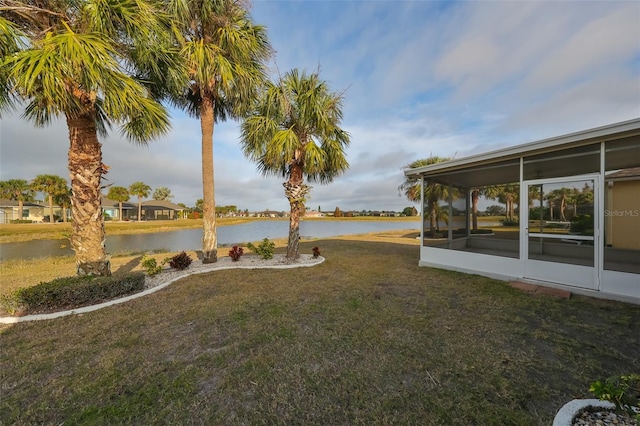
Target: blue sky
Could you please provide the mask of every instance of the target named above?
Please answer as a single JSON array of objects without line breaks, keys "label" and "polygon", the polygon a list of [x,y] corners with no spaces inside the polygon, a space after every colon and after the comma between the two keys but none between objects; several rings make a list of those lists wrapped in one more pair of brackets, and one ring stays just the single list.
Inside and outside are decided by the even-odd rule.
[{"label": "blue sky", "polygon": [[[640,1],[548,1],[526,2],[481,1],[453,2],[403,1],[265,1],[255,1],[250,12],[257,23],[266,26],[275,54],[269,66],[274,77],[293,68],[319,72],[333,90],[345,93],[343,127],[352,137],[347,153],[350,169],[329,185],[314,184],[308,206],[325,210],[399,210],[411,204],[398,195],[397,187],[403,182],[403,167],[412,161],[432,155],[459,157],[640,117]],[[121,139],[116,131],[103,141],[104,163],[111,167],[107,183],[127,187],[139,179],[152,187],[169,186],[175,201],[191,206],[202,196],[201,187],[199,122],[173,110],[173,129],[168,135],[141,148]],[[263,178],[239,150],[237,121],[217,124],[214,135],[216,198],[217,205],[233,205],[251,210],[289,210],[281,183],[284,178]],[[3,116],[0,127],[0,179],[21,178],[29,180],[43,172],[67,177],[68,138],[64,120],[40,130],[10,114]]]}]

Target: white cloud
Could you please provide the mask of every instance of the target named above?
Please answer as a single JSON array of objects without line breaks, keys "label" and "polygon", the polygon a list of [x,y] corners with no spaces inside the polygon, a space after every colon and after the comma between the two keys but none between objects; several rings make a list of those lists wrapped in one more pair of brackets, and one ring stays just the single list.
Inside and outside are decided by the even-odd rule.
[{"label": "white cloud", "polygon": [[[564,2],[330,2],[256,1],[251,14],[266,27],[276,53],[272,66],[283,73],[294,67],[319,72],[334,91],[345,92],[343,127],[351,134],[351,145],[347,151],[350,169],[328,186],[314,184],[309,204],[311,208],[370,210],[402,209],[410,203],[398,196],[397,187],[404,179],[402,168],[409,162],[432,155],[458,157],[633,118],[640,115],[640,3],[616,1]],[[145,148],[133,145],[118,136],[117,131],[103,142],[104,162],[110,166],[109,181],[125,187],[140,179],[154,188],[167,185],[174,193],[174,201],[193,205],[201,196],[200,123],[175,111],[172,132]],[[216,203],[233,204],[241,208],[283,210],[290,208],[283,193],[281,177],[263,178],[241,152],[237,122],[217,123],[214,135]],[[67,176],[68,133],[63,120],[46,129],[37,129],[20,119],[18,114],[5,114],[0,124],[0,179],[19,178],[31,179],[42,172]]]},{"label": "white cloud", "polygon": [[549,56],[535,68],[528,78],[526,82],[533,90],[573,83],[577,79],[592,79],[594,75],[618,67],[630,58],[637,54],[640,37],[638,10],[638,4],[626,3],[590,21],[584,23],[573,33],[563,39],[557,40],[551,47]]}]

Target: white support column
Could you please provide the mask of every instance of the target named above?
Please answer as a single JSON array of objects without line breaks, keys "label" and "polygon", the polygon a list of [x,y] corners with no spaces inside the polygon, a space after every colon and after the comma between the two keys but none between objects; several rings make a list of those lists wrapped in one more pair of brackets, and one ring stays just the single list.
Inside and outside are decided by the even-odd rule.
[{"label": "white support column", "polygon": [[529,213],[528,194],[528,189],[524,182],[524,174],[523,170],[524,164],[524,157],[520,157],[519,177],[520,185],[520,199],[519,206],[520,210],[519,215],[520,231],[519,258],[522,263],[522,271],[524,271],[524,261],[526,263],[528,246],[528,232],[529,222],[528,217]]},{"label": "white support column", "polygon": [[420,238],[420,246],[421,248],[424,244],[424,229],[425,217],[424,194],[424,188],[425,182],[423,174],[420,179],[421,179],[420,203],[421,207],[421,215]]}]

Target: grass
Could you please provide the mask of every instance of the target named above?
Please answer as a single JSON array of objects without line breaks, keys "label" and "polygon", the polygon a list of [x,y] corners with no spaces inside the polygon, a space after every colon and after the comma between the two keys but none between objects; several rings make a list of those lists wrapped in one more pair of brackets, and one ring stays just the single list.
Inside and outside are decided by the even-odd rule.
[{"label": "grass", "polygon": [[549,425],[559,407],[575,397],[587,397],[589,384],[596,379],[637,370],[640,360],[640,307],[576,296],[569,300],[522,293],[497,280],[417,266],[419,248],[413,238],[398,239],[387,233],[364,237],[320,240],[301,244],[303,253],[318,245],[327,261],[315,267],[286,270],[224,270],[186,278],[153,295],[91,313],[46,321],[0,326],[0,424],[297,424],[341,424]]}]

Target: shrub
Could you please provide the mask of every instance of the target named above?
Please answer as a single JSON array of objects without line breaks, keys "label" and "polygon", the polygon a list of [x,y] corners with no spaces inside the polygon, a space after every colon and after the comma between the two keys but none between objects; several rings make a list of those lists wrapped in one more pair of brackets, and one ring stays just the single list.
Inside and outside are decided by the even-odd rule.
[{"label": "shrub", "polygon": [[504,219],[500,221],[503,226],[518,226],[519,224],[518,220],[514,219]]},{"label": "shrub", "polygon": [[187,269],[190,265],[192,263],[192,259],[190,257],[186,252],[182,251],[182,252],[172,257],[169,262],[170,266],[175,269],[182,270]]},{"label": "shrub", "polygon": [[257,246],[253,245],[252,243],[248,243],[247,246],[251,251],[259,255],[263,259],[267,260],[268,259],[272,259],[274,253],[275,247],[275,243],[271,241],[267,238],[264,238],[261,243]]},{"label": "shrub", "polygon": [[[54,216],[54,222],[61,222],[62,220],[61,216],[55,215]],[[50,219],[49,215],[47,215],[43,217],[43,223],[47,223],[51,220]]]},{"label": "shrub", "polygon": [[32,223],[33,223],[33,220],[23,219],[14,219],[9,221],[11,222],[9,223],[14,224]]},{"label": "shrub", "polygon": [[[486,228],[482,228],[480,229],[472,229],[470,230],[470,234],[478,235],[487,234],[492,234],[494,230]],[[466,230],[464,230],[465,232],[466,235]]]},{"label": "shrub", "polygon": [[313,258],[317,258],[321,255],[319,247],[316,246],[312,248],[313,256]]},{"label": "shrub", "polygon": [[229,255],[232,259],[232,261],[238,261],[243,254],[244,254],[243,249],[243,248],[236,245],[235,244],[229,252]]},{"label": "shrub", "polygon": [[141,261],[141,265],[144,269],[147,274],[151,276],[155,275],[161,272],[163,268],[164,260],[159,266],[155,258],[144,255]]},{"label": "shrub", "polygon": [[612,376],[603,381],[596,381],[592,383],[589,390],[600,399],[611,402],[616,406],[616,410],[628,414],[631,418],[635,418],[640,422],[640,374],[632,374],[628,375]]},{"label": "shrub", "polygon": [[577,215],[571,218],[570,231],[572,233],[578,233],[584,235],[594,235],[594,224],[593,219],[591,215]]},{"label": "shrub", "polygon": [[49,282],[44,282],[32,287],[18,289],[10,295],[6,295],[0,299],[0,304],[11,314],[18,312],[30,313],[45,310],[58,310],[62,308],[71,308],[98,303],[144,289],[145,277],[141,271],[124,274],[114,275],[107,277],[86,276],[62,277]]}]

